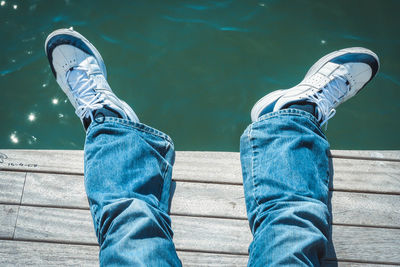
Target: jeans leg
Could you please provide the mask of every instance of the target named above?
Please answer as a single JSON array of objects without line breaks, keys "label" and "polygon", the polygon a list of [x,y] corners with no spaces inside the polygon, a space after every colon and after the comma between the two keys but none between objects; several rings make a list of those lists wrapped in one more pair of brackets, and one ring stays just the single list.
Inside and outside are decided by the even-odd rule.
[{"label": "jeans leg", "polygon": [[172,142],[168,136],[143,124],[116,118],[108,117],[101,123],[93,122],[88,129],[85,146],[85,186],[96,233],[100,247],[99,259],[101,266],[182,266],[176,253],[172,238],[171,221],[168,215],[172,169],[175,154]]},{"label": "jeans leg", "polygon": [[241,138],[241,158],[247,214],[251,230],[254,238],[249,248],[249,266],[319,266],[321,258],[325,253],[329,231],[328,193],[329,175],[329,145],[316,120],[311,114],[301,110],[291,109],[285,109],[280,111],[262,116],[258,121],[253,123],[246,129]]}]

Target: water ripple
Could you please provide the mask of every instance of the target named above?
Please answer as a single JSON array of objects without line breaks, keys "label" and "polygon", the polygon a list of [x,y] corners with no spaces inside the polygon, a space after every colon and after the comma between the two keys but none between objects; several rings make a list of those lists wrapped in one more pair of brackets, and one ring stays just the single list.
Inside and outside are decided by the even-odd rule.
[{"label": "water ripple", "polygon": [[210,8],[211,7],[198,5],[186,4],[185,7],[191,9],[198,10],[200,11],[210,9]]},{"label": "water ripple", "polygon": [[400,80],[399,80],[392,76],[382,72],[381,73],[380,71],[379,76],[394,83],[395,85],[400,86]]},{"label": "water ripple", "polygon": [[257,9],[244,16],[239,19],[241,21],[248,21],[250,20],[258,14],[259,14],[261,10],[262,9],[258,8]]},{"label": "water ripple", "polygon": [[363,37],[349,34],[344,34],[342,37],[346,39],[361,41],[371,42],[372,40],[368,38]]},{"label": "water ripple", "polygon": [[72,21],[69,16],[63,15],[58,15],[54,17],[53,16],[52,20],[54,23],[63,22],[67,23],[74,26],[80,26],[85,25],[88,23],[85,21]]},{"label": "water ripple", "polygon": [[248,31],[250,30],[241,28],[233,27],[220,27],[219,30],[224,31],[229,31],[244,32],[250,32]]},{"label": "water ripple", "polygon": [[119,44],[123,43],[121,41],[108,36],[103,34],[101,34],[101,36],[105,41],[115,44]]},{"label": "water ripple", "polygon": [[43,57],[43,55],[38,53],[33,56],[31,56],[24,61],[19,64],[16,64],[16,65],[9,68],[2,69],[2,71],[0,68],[0,75],[2,76],[18,71],[24,67],[33,63]]},{"label": "water ripple", "polygon": [[189,4],[185,4],[184,7],[186,8],[195,10],[200,11],[214,9],[221,8],[225,8],[229,6],[232,2],[233,1],[218,2],[214,1],[210,1],[209,4],[211,5],[207,5]]},{"label": "water ripple", "polygon": [[248,32],[251,30],[244,28],[233,27],[227,26],[222,26],[218,24],[209,22],[209,21],[204,20],[200,19],[188,19],[178,18],[167,16],[163,16],[163,18],[173,22],[186,23],[203,24],[222,31],[229,31],[244,32]]}]

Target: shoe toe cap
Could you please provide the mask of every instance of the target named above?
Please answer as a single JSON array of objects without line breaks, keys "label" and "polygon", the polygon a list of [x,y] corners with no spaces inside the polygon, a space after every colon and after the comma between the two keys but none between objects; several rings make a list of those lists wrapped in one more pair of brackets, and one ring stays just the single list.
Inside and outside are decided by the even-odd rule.
[{"label": "shoe toe cap", "polygon": [[53,68],[56,73],[62,74],[66,73],[69,69],[76,66],[90,56],[90,55],[75,47],[70,45],[58,45],[52,52],[52,64]]},{"label": "shoe toe cap", "polygon": [[[76,57],[81,56],[79,55],[74,56],[73,52],[79,51],[85,54],[95,56],[93,52],[85,42],[78,38],[74,36],[67,34],[57,34],[52,37],[46,41],[46,53],[53,73],[55,77],[57,77],[57,73],[54,65],[60,63],[57,61],[69,61]],[[57,49],[60,53],[54,53]]]},{"label": "shoe toe cap", "polygon": [[372,52],[368,53],[365,52],[361,53],[347,53],[334,58],[330,62],[342,65],[346,65],[350,72],[352,76],[363,79],[365,76],[369,76],[369,78],[366,82],[370,80],[375,76],[378,71],[379,67],[379,60]]}]

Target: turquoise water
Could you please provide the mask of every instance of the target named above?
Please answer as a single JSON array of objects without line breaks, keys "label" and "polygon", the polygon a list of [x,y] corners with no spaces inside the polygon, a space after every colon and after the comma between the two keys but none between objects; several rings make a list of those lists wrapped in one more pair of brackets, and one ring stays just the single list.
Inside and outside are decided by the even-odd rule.
[{"label": "turquoise water", "polygon": [[2,92],[0,110],[2,116],[0,131],[0,148],[59,149],[83,149],[84,132],[70,105],[54,80],[43,51],[44,39],[54,29],[73,26],[95,44],[102,54],[108,69],[109,81],[116,94],[132,105],[142,122],[168,133],[173,138],[177,150],[212,150],[239,151],[239,136],[250,121],[249,110],[260,97],[273,90],[291,87],[300,81],[312,64],[324,54],[344,47],[364,46],[375,51],[381,58],[381,72],[357,97],[339,107],[337,114],[329,123],[327,135],[333,149],[400,149],[399,125],[400,97],[400,21],[399,17],[400,1],[248,1],[67,1],[11,1],[0,1],[0,83]]}]

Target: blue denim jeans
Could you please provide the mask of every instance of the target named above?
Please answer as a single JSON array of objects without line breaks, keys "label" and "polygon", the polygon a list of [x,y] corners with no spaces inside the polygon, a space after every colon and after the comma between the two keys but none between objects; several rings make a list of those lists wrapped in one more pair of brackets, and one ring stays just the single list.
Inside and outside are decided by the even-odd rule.
[{"label": "blue denim jeans", "polygon": [[[265,115],[246,129],[241,138],[241,160],[247,212],[251,230],[255,238],[249,248],[249,266],[318,266],[326,248],[329,225],[328,198],[329,164],[328,160],[329,146],[315,118],[307,112],[294,109],[287,109]],[[93,122],[88,129],[85,147],[85,185],[95,229],[100,247],[99,259],[102,266],[181,266],[172,239],[171,221],[169,216],[172,167],[174,162],[174,148],[171,139],[163,133],[140,123],[136,123],[117,118],[107,117],[101,123]]]},{"label": "blue denim jeans", "polygon": [[326,251],[329,228],[328,194],[329,190],[329,144],[321,130],[319,124],[313,115],[304,111],[295,109],[284,109],[278,112],[264,115],[246,129],[241,138],[241,159],[246,206],[249,223],[254,238],[249,248],[249,266],[320,266],[320,260]]},{"label": "blue denim jeans", "polygon": [[176,253],[172,238],[171,221],[168,215],[172,169],[175,154],[173,143],[167,135],[145,125],[107,116],[102,123],[92,122],[87,131],[85,147],[85,185],[95,230],[100,248],[99,258],[101,266],[182,266]]}]

